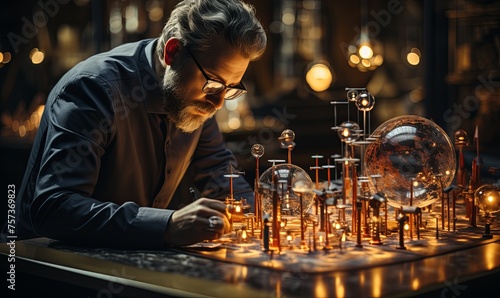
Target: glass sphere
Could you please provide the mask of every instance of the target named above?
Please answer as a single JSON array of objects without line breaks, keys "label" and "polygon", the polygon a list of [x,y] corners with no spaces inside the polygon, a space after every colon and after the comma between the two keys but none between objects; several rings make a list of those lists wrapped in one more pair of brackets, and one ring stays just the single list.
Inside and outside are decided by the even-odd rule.
[{"label": "glass sphere", "polygon": [[500,211],[500,188],[492,185],[483,185],[476,190],[474,195],[476,204],[479,208],[481,210],[486,213],[495,213]]},{"label": "glass sphere", "polygon": [[302,199],[302,208],[303,214],[309,212],[314,200],[313,184],[311,179],[307,173],[301,168],[292,164],[284,163],[286,164],[279,164],[270,168],[263,172],[259,179],[259,190],[262,200],[262,209],[263,213],[272,215],[273,207],[273,196],[277,195],[280,200],[280,207],[281,216],[285,218],[294,217],[300,217],[301,206],[300,202]]},{"label": "glass sphere", "polygon": [[293,141],[295,138],[295,134],[293,130],[289,129],[286,129],[281,133],[280,138],[286,141]]},{"label": "glass sphere", "polygon": [[465,146],[469,145],[469,141],[468,136],[466,131],[462,129],[456,131],[454,136],[455,140],[455,145],[460,146]]},{"label": "glass sphere", "polygon": [[263,145],[259,144],[253,144],[251,148],[251,153],[254,158],[259,158],[263,156],[264,154],[264,149]]},{"label": "glass sphere", "polygon": [[281,134],[279,138],[281,148],[286,148],[293,149],[295,146],[295,142],[292,141],[295,139],[295,135],[294,131],[289,129],[285,129]]},{"label": "glass sphere", "polygon": [[368,111],[372,110],[375,104],[375,98],[372,94],[365,91],[363,91],[357,96],[356,100],[356,104],[357,108],[361,111]]},{"label": "glass sphere", "polygon": [[346,142],[348,143],[356,141],[359,137],[359,132],[358,132],[360,128],[358,124],[356,122],[350,121],[344,121],[340,126],[337,132],[342,142]]},{"label": "glass sphere", "polygon": [[452,143],[446,132],[433,122],[425,118],[413,115],[407,115],[390,119],[379,126],[372,134],[379,136],[378,140],[368,145],[365,152],[365,168],[368,176],[381,175],[377,180],[377,188],[386,194],[388,204],[394,207],[409,206],[424,207],[435,202],[440,197],[442,189],[450,185],[454,177],[456,169],[455,151]]},{"label": "glass sphere", "polygon": [[358,91],[356,90],[352,90],[352,89],[347,92],[347,97],[348,101],[352,101],[351,102],[355,101],[358,95]]}]

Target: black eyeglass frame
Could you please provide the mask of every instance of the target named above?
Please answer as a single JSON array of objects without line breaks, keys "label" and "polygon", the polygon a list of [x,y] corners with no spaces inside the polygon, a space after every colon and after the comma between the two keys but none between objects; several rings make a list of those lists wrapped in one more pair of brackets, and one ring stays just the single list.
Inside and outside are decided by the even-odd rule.
[{"label": "black eyeglass frame", "polygon": [[[237,98],[246,93],[247,91],[242,82],[235,86],[227,86],[222,82],[218,80],[210,78],[204,70],[201,65],[192,53],[188,47],[185,47],[187,51],[195,63],[202,74],[207,81],[202,88],[202,90],[205,94],[210,95],[216,94],[226,89],[226,94],[224,98],[227,100],[232,100]],[[207,89],[212,88],[208,86],[214,83],[219,84],[221,88],[216,88],[215,87],[216,91],[211,91]],[[228,97],[228,91],[234,91],[229,93]]]}]

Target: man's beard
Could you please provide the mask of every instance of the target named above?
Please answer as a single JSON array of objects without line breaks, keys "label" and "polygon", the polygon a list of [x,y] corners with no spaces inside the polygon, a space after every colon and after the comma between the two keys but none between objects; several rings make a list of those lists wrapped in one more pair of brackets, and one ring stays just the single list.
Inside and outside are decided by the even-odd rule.
[{"label": "man's beard", "polygon": [[[177,71],[170,70],[170,72],[166,73],[161,86],[163,106],[167,114],[168,119],[176,125],[176,127],[186,133],[191,133],[200,128],[207,119],[211,118],[215,114],[216,110],[212,104],[208,102],[189,104],[186,99],[180,83],[180,78]],[[191,113],[191,111],[195,108],[202,111],[206,111],[209,113],[204,116]]]}]

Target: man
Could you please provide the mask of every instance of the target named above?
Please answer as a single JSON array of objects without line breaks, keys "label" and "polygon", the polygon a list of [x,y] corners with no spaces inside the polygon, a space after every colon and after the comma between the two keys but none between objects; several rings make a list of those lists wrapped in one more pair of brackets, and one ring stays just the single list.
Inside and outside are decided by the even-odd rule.
[{"label": "man", "polygon": [[[175,7],[159,38],[122,45],[108,52],[96,55],[80,63],[64,75],[49,95],[22,185],[18,191],[17,232],[20,238],[47,237],[80,245],[139,248],[157,248],[165,245],[188,245],[204,240],[216,239],[230,230],[224,203],[220,200],[229,195],[229,180],[223,177],[230,164],[236,166],[234,156],[225,148],[213,114],[223,106],[224,100],[231,100],[246,92],[241,80],[250,62],[257,59],[264,53],[267,41],[264,29],[255,16],[253,7],[237,0],[184,0]],[[189,202],[175,192],[189,168],[193,173],[193,181],[202,194],[200,199]],[[242,176],[233,180],[235,197],[254,198],[251,189]]]}]

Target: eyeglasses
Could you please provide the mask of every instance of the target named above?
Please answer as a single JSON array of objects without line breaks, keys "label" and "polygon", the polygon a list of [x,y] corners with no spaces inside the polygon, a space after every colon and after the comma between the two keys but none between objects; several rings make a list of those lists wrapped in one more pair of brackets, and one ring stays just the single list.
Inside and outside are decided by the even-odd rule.
[{"label": "eyeglasses", "polygon": [[225,98],[226,100],[230,100],[235,99],[242,95],[248,92],[241,81],[237,86],[226,86],[223,82],[213,79],[209,78],[205,71],[189,49],[190,48],[186,47],[187,50],[193,60],[205,78],[207,80],[202,89],[205,94],[210,95],[218,93],[226,89]]}]

